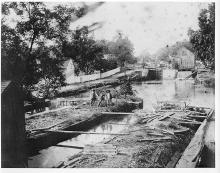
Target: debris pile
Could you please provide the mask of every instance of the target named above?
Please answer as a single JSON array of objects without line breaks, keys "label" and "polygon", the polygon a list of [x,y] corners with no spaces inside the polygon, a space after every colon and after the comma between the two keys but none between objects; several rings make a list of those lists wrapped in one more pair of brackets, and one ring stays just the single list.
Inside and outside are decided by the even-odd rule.
[{"label": "debris pile", "polygon": [[138,111],[132,116],[136,116],[138,120],[133,124],[129,126],[129,130],[125,131],[126,135],[116,135],[96,146],[90,146],[90,150],[84,150],[79,154],[82,159],[86,158],[86,165],[83,161],[76,164],[68,165],[68,167],[97,167],[120,168],[124,167],[141,168],[154,168],[175,167],[178,161],[181,157],[188,144],[189,144],[198,128],[207,117],[210,111],[208,108],[201,108],[186,105],[186,104],[163,103],[161,102],[157,109],[153,112]]}]

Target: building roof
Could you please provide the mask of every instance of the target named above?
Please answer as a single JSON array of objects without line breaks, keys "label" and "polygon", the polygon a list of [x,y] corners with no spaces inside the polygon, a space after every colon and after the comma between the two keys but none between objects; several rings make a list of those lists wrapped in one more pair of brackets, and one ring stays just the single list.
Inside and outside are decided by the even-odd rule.
[{"label": "building roof", "polygon": [[2,94],[11,82],[12,81],[6,80],[8,81],[1,81],[1,94]]},{"label": "building roof", "polygon": [[183,49],[187,51],[192,53],[193,55],[193,52],[188,48],[184,46],[182,46],[178,48],[177,51],[183,50]]},{"label": "building roof", "polygon": [[66,60],[63,65],[63,68],[67,68],[68,65],[71,60],[71,59],[67,60]]}]

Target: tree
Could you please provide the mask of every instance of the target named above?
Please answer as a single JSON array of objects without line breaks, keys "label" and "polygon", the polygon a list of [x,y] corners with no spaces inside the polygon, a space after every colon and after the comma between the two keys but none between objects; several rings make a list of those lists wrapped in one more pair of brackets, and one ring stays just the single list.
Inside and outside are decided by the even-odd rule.
[{"label": "tree", "polygon": [[110,42],[109,43],[109,52],[117,57],[118,64],[119,66],[124,67],[125,65],[125,63],[133,63],[134,60],[133,51],[134,50],[133,45],[129,39],[120,32],[119,32],[116,37],[114,41]]},{"label": "tree", "polygon": [[60,87],[65,85],[65,79],[62,72],[63,70],[63,60],[59,59],[60,55],[59,56],[60,52],[57,52],[57,48],[53,46],[48,47],[42,46],[41,46],[33,53],[37,62],[38,67],[40,76],[38,83],[34,86],[34,91],[36,96],[42,98],[48,98],[52,97],[56,95],[57,91]]},{"label": "tree", "polygon": [[[127,97],[127,95],[134,95],[134,92],[132,88],[131,81],[128,76],[127,79],[122,80],[122,85],[120,85],[120,94],[124,95],[125,97],[126,99]],[[126,76],[125,77],[126,79]]]},{"label": "tree", "polygon": [[189,41],[183,40],[185,41],[180,41],[175,43],[175,44],[169,46],[168,44],[167,46],[160,49],[155,53],[155,55],[159,60],[163,60],[164,61],[169,62],[170,60],[169,56],[176,56],[177,54],[178,49],[182,47],[184,47],[191,51],[192,52],[194,52],[194,50],[191,43]]},{"label": "tree", "polygon": [[215,5],[214,3],[210,3],[208,9],[202,9],[200,13],[198,18],[199,24],[199,30],[195,31],[194,31],[190,29],[188,32],[189,38],[190,36],[190,41],[192,44],[195,51],[196,55],[197,58],[202,61],[205,66],[212,69],[213,71],[215,68]]},{"label": "tree", "polygon": [[2,67],[1,74],[2,79],[8,80],[13,79],[17,77],[17,74],[19,74],[23,71],[25,63],[26,51],[28,49],[27,44],[22,41],[18,35],[17,35],[15,30],[11,28],[4,24],[4,21],[2,21],[1,32],[1,63]]},{"label": "tree", "polygon": [[[7,25],[2,26],[2,34],[3,38],[2,43],[2,51],[4,52],[2,55],[2,65],[5,71],[3,75],[8,79],[16,78],[20,80],[26,92],[30,94],[38,83],[44,79],[48,78],[47,76],[52,74],[51,69],[56,76],[50,78],[54,80],[52,83],[58,86],[63,85],[63,78],[60,65],[64,59],[64,57],[61,50],[63,42],[67,39],[70,32],[69,27],[73,14],[80,15],[75,8],[72,7],[56,6],[52,9],[47,8],[43,2],[13,2],[11,3],[3,3],[2,7],[3,21],[8,19],[6,18],[10,13],[10,9],[12,9],[20,20],[16,24],[15,28],[11,28]],[[61,52],[56,55],[56,61],[48,51],[51,51],[50,46],[52,43],[54,52]],[[45,59],[38,58],[46,53]],[[42,65],[43,63],[47,67],[52,67],[47,70]],[[44,47],[44,53],[39,51]],[[10,72],[10,75],[6,76],[6,72]],[[51,85],[46,85],[49,87],[57,88]]]},{"label": "tree", "polygon": [[63,52],[66,57],[70,57],[77,65],[80,71],[84,72],[86,74],[90,74],[94,72],[96,70],[101,70],[102,68],[102,63],[103,53],[104,49],[102,45],[99,44],[91,37],[89,35],[88,27],[84,26],[86,27],[79,28],[74,31],[71,37],[71,41],[69,42],[65,42],[64,46],[63,47]]}]

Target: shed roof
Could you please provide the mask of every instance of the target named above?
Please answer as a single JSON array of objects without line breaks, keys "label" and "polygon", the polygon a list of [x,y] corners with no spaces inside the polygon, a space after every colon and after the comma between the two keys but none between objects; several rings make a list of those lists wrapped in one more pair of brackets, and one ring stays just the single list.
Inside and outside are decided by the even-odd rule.
[{"label": "shed roof", "polygon": [[1,81],[1,94],[2,94],[11,82],[12,81],[6,80],[8,81],[4,80],[6,81]]},{"label": "shed roof", "polygon": [[69,59],[65,61],[64,60],[63,67],[64,68],[66,69],[70,61],[71,61],[73,60]]}]

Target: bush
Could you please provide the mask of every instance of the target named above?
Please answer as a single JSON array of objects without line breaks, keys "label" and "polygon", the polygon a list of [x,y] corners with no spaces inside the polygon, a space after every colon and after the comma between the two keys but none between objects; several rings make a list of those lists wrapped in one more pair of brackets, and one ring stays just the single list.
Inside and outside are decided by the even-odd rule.
[{"label": "bush", "polygon": [[127,95],[134,95],[134,91],[133,91],[130,79],[125,79],[124,81],[123,79],[122,85],[120,87],[120,94],[125,96],[126,99]]}]

